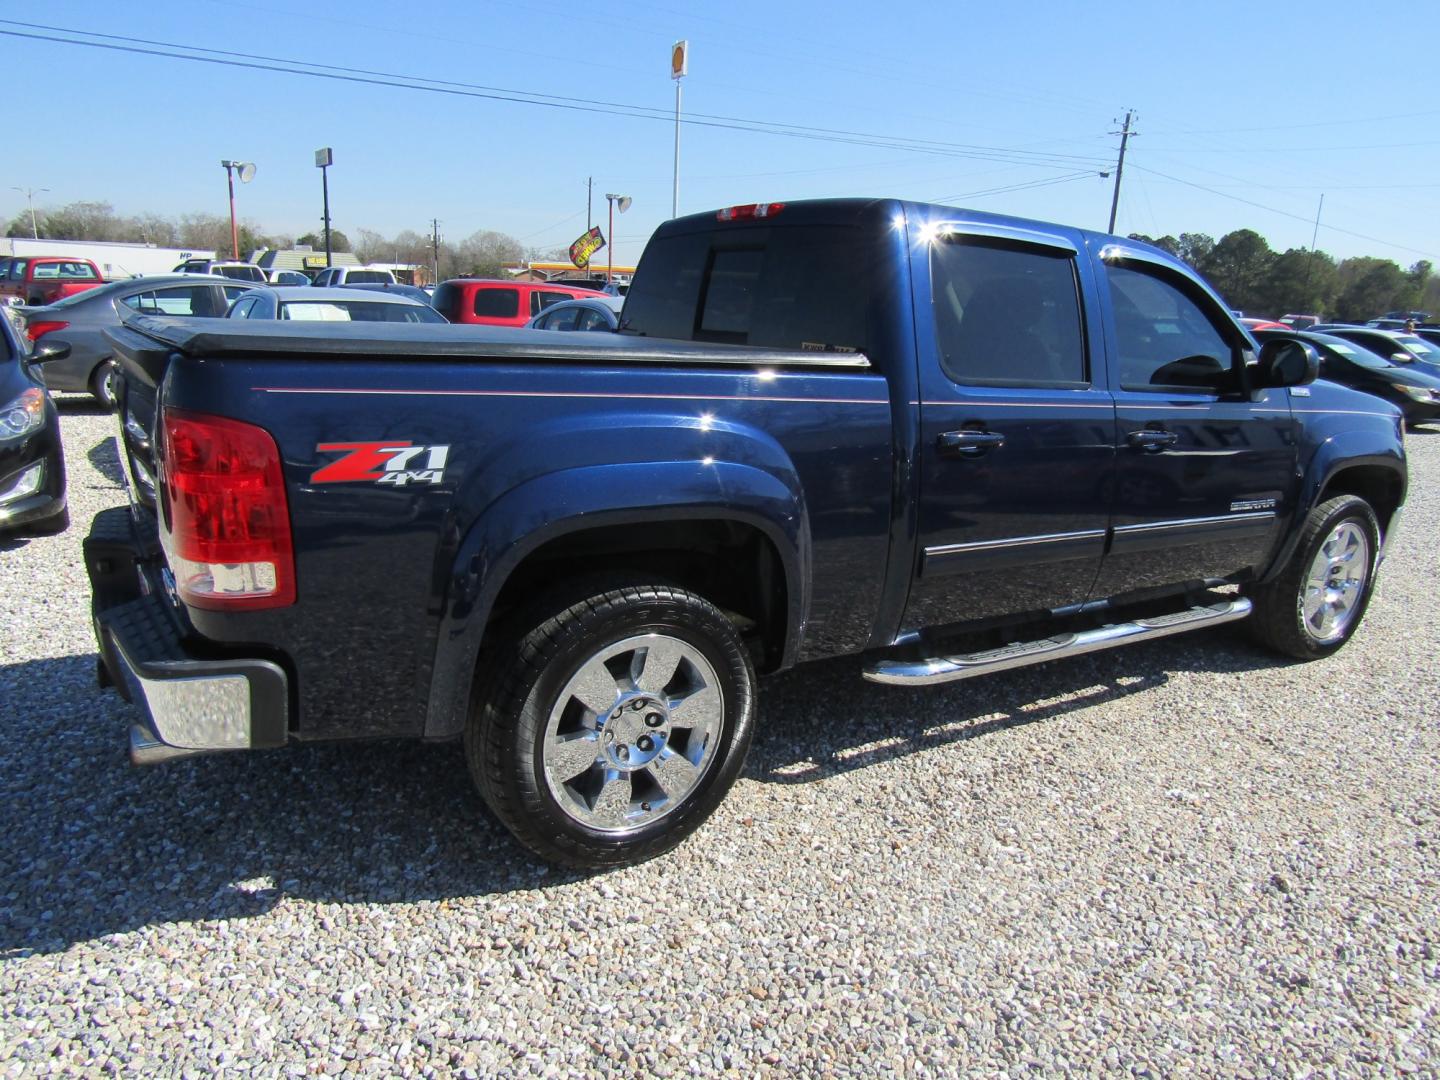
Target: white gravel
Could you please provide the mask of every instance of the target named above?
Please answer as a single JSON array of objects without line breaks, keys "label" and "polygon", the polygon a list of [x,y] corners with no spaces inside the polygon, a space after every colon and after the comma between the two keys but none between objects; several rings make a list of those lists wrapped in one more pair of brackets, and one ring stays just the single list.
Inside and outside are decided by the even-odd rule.
[{"label": "white gravel", "polygon": [[74,526],[62,536],[0,545],[0,1058],[0,1074],[329,1075],[1012,1075],[1060,1072],[1253,1076],[1440,1074],[1440,804],[1440,664],[1435,582],[1440,580],[1440,432],[1411,435],[1412,493],[1402,532],[1361,635],[1337,658],[1306,666],[1277,661],[1228,631],[1212,631],[920,693],[864,684],[854,659],[803,669],[764,684],[761,729],[745,775],[711,823],[676,853],[640,867],[588,879],[545,869],[522,854],[480,806],[455,746],[342,746],[203,758],[137,771],[124,758],[129,706],[97,688],[80,542],[96,509],[118,503],[108,417],[71,402],[64,415]]}]

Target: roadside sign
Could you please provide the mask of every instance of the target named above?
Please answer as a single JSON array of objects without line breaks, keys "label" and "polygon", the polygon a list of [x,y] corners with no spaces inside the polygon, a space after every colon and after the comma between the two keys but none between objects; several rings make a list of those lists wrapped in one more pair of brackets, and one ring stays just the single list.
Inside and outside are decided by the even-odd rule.
[{"label": "roadside sign", "polygon": [[569,251],[570,259],[575,266],[582,269],[588,266],[590,258],[598,251],[605,246],[606,241],[598,225],[593,227],[570,245]]},{"label": "roadside sign", "polygon": [[671,78],[677,80],[688,75],[688,40],[677,41],[672,47],[671,58]]}]

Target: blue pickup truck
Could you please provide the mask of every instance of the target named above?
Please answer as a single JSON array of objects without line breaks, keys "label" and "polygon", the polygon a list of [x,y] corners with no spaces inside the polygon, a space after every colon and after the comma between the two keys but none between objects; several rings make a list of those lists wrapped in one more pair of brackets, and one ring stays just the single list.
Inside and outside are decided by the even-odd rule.
[{"label": "blue pickup truck", "polygon": [[288,324],[136,317],[112,333],[125,376],[119,415],[132,504],[98,516],[86,543],[102,674],[142,709],[130,739],[134,761],[350,738],[460,739],[485,802],[522,843],[548,860],[586,868],[630,863],[668,850],[705,820],[738,775],[755,725],[757,676],[820,658],[863,653],[865,678],[902,687],[938,683],[1244,619],[1261,642],[1299,659],[1326,657],[1355,634],[1406,494],[1400,413],[1382,401],[1319,381],[1310,347],[1288,340],[1257,348],[1219,297],[1184,265],[1147,245],[1070,228],[894,199],[740,206],[667,222],[646,246],[616,334],[566,334],[451,326]]}]

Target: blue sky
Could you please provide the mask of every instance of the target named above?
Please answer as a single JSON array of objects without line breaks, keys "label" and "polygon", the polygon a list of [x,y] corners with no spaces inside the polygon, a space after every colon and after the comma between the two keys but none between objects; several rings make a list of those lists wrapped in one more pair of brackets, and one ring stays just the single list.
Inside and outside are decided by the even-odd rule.
[{"label": "blue sky", "polygon": [[[514,91],[656,110],[656,120],[496,100],[459,84],[444,94],[0,36],[13,116],[0,209],[8,217],[26,204],[12,186],[48,188],[38,205],[107,200],[121,213],[228,212],[222,157],[256,161],[257,179],[239,190],[240,216],[272,231],[300,234],[318,226],[321,186],[312,151],[332,145],[331,208],[336,228],[427,231],[433,216],[452,242],[480,229],[502,230],[535,247],[565,246],[585,229],[586,176],[594,176],[594,218],[605,229],[605,192],[630,194],[633,208],[615,221],[614,260],[630,263],[671,208],[674,88],[667,65],[672,41],[691,41],[691,75],[683,82],[684,114],[809,129],[809,139],[716,126],[686,126],[681,133],[680,212],[754,201],[862,194],[926,199],[1103,229],[1108,220],[1118,121],[1129,107],[1139,116],[1126,165],[1117,231],[1157,234],[1255,228],[1277,249],[1309,246],[1319,197],[1325,196],[1318,246],[1334,255],[1440,260],[1440,119],[1427,52],[1407,50],[1406,36],[1434,22],[1432,3],[1048,3],[754,3],[534,3],[523,0],[313,3],[309,0],[148,0],[143,4],[50,0],[41,16],[10,5],[2,18],[99,33],[345,67]],[[2,23],[0,30],[68,36]]]}]

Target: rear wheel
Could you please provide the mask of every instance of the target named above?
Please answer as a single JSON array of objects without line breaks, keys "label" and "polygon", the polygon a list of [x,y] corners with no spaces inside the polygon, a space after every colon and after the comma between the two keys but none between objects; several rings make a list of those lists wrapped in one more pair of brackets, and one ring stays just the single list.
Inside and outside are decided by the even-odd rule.
[{"label": "rear wheel", "polygon": [[465,744],[470,770],[486,802],[520,842],[545,859],[586,870],[640,862],[671,849],[702,824],[734,782],[743,764],[753,729],[755,675],[747,652],[733,625],[708,601],[683,589],[662,585],[637,585],[598,591],[575,602],[537,609],[490,659],[467,725]]},{"label": "rear wheel", "polygon": [[1251,590],[1255,610],[1249,622],[1253,636],[1267,646],[1300,659],[1316,659],[1341,649],[1358,628],[1371,596],[1380,543],[1380,530],[1374,510],[1361,498],[1347,495],[1329,499],[1309,512],[1299,543],[1288,564],[1274,581]]},{"label": "rear wheel", "polygon": [[113,360],[106,360],[99,365],[92,374],[89,383],[91,393],[106,411],[114,411],[117,401],[117,390],[116,381],[119,377],[118,368]]}]

